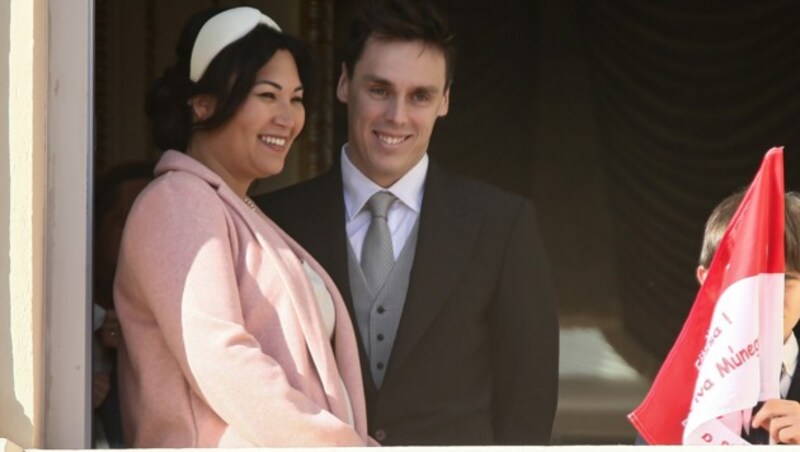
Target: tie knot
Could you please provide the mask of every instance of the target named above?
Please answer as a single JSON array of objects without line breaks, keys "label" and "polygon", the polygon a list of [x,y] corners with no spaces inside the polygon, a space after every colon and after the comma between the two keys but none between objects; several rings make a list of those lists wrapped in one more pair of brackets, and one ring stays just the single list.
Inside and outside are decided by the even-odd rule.
[{"label": "tie knot", "polygon": [[379,191],[372,196],[367,203],[367,206],[373,218],[386,218],[388,210],[391,205],[396,198],[393,194],[387,191]]}]

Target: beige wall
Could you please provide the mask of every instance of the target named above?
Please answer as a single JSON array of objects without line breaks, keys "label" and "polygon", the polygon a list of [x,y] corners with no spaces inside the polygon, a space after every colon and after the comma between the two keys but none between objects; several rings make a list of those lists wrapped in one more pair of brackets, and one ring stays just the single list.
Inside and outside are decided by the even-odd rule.
[{"label": "beige wall", "polygon": [[22,448],[14,443],[4,439],[0,438],[0,452],[22,452]]},{"label": "beige wall", "polygon": [[43,374],[43,332],[44,274],[43,270],[45,177],[47,22],[46,0],[11,0],[0,3],[0,105],[8,105],[7,109],[0,109],[0,181],[0,249],[9,251],[0,256],[0,360],[0,435],[24,447],[37,447],[43,442],[41,433]]}]

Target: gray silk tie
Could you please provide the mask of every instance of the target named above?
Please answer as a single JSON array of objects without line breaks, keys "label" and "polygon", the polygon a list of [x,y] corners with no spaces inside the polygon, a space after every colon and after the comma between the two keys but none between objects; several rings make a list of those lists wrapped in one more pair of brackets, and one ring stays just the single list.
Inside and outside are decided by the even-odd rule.
[{"label": "gray silk tie", "polygon": [[372,218],[364,240],[361,257],[361,266],[368,284],[373,291],[377,292],[382,286],[389,274],[394,264],[394,256],[391,233],[387,221],[387,211],[397,197],[386,191],[381,191],[374,194],[367,203],[367,207],[371,214]]}]

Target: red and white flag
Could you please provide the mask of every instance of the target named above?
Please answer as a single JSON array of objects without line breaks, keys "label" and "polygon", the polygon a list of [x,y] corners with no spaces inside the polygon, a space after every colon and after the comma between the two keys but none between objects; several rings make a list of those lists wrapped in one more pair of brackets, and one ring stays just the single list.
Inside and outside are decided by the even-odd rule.
[{"label": "red and white flag", "polygon": [[643,402],[628,417],[648,444],[678,444],[697,445],[748,444],[740,435],[751,417],[751,411],[758,401],[780,398],[779,385],[782,347],[784,280],[784,207],[783,148],[773,148],[766,155],[759,171],[730,222],[712,261],[705,281],[699,291],[685,324]]}]

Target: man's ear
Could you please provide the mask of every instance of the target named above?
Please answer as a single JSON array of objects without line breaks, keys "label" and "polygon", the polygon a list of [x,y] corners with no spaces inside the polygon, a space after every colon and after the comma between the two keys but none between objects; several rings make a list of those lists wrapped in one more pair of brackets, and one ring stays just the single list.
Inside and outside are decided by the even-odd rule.
[{"label": "man's ear", "polygon": [[450,87],[448,86],[444,92],[442,102],[439,107],[438,111],[437,116],[441,117],[446,116],[449,110]]},{"label": "man's ear", "polygon": [[706,269],[703,265],[699,265],[696,269],[696,277],[700,285],[702,285],[706,278],[708,274],[708,269]]},{"label": "man's ear", "polygon": [[210,117],[214,112],[216,105],[216,101],[212,96],[206,95],[198,95],[191,98],[189,102],[194,116],[197,120],[202,121]]},{"label": "man's ear", "polygon": [[348,99],[348,93],[350,80],[347,71],[346,65],[342,62],[341,73],[337,86],[337,99],[343,103],[347,103]]}]

